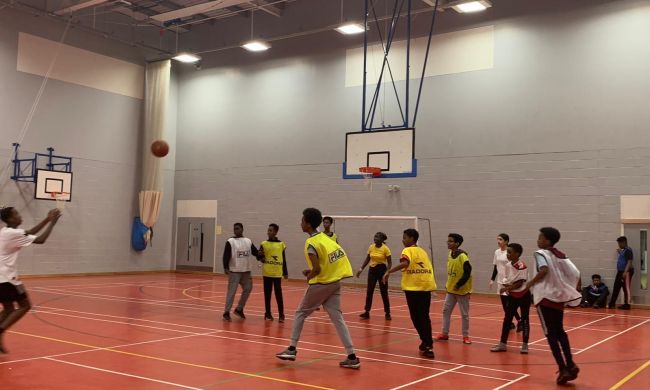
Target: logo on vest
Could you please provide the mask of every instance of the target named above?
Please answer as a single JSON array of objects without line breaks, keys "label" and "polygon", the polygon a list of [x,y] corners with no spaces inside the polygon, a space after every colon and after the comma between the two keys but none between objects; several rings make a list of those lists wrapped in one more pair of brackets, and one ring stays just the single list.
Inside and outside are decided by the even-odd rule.
[{"label": "logo on vest", "polygon": [[273,258],[272,260],[270,259],[265,260],[265,264],[276,265],[282,265],[283,263],[282,261],[278,260],[278,256],[270,256]]},{"label": "logo on vest", "polygon": [[344,257],[345,257],[345,253],[341,250],[343,249],[338,249],[328,254],[329,262],[329,263],[333,263]]},{"label": "logo on vest", "polygon": [[236,256],[237,254],[237,258],[242,258],[251,256],[250,255],[250,251],[246,250],[247,251],[237,251]]}]

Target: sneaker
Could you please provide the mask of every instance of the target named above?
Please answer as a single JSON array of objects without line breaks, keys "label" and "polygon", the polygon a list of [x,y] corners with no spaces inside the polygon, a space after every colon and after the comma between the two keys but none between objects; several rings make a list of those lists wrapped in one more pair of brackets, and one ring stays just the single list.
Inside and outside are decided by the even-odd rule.
[{"label": "sneaker", "polygon": [[492,352],[506,352],[507,350],[507,346],[505,343],[501,343],[500,341],[500,343],[494,346],[489,350]]},{"label": "sneaker", "polygon": [[448,334],[440,333],[442,334],[438,334],[435,338],[436,341],[445,341],[449,340],[449,338]]},{"label": "sneaker", "polygon": [[589,306],[587,302],[582,302],[580,305],[581,308],[587,308]]},{"label": "sneaker", "polygon": [[385,316],[385,320],[392,320],[391,314],[390,313],[386,313]]},{"label": "sneaker", "polygon": [[519,333],[524,331],[524,326],[522,322],[520,320],[517,324],[516,328],[516,332]]},{"label": "sneaker", "polygon": [[3,338],[3,333],[5,332],[0,332],[0,353],[7,354],[8,352],[8,350],[4,347]]},{"label": "sneaker", "polygon": [[232,320],[229,312],[225,312],[223,315],[223,320],[229,322],[233,321]]},{"label": "sneaker", "polygon": [[277,320],[281,323],[284,323],[285,321],[285,317],[282,313],[280,316],[279,314],[279,320]]},{"label": "sneaker", "polygon": [[631,309],[631,305],[629,304],[623,304],[619,306],[618,305],[618,309],[625,310],[629,310]]},{"label": "sneaker", "polygon": [[243,309],[236,309],[233,311],[235,315],[236,315],[242,319],[244,319],[246,318],[244,314]]},{"label": "sneaker", "polygon": [[616,306],[612,303],[611,302],[608,306],[609,309],[614,309],[615,307]]},{"label": "sneaker", "polygon": [[472,342],[469,336],[464,336],[463,339],[463,344],[472,344]]},{"label": "sneaker", "polygon": [[360,368],[360,361],[358,358],[352,359],[346,358],[346,359],[340,362],[339,365],[340,367],[345,368],[357,369]]},{"label": "sneaker", "polygon": [[569,377],[568,377],[567,381],[571,381],[576,379],[580,370],[578,366],[574,364],[573,366],[569,367],[568,368]]},{"label": "sneaker", "polygon": [[295,361],[296,359],[297,352],[294,348],[294,350],[289,350],[287,347],[287,349],[281,352],[276,354],[276,357],[282,360],[286,360]]},{"label": "sneaker", "polygon": [[571,376],[571,375],[568,370],[569,369],[563,368],[558,371],[558,376],[556,380],[557,385],[562,385],[566,384]]},{"label": "sneaker", "polygon": [[270,313],[266,313],[264,317],[265,320],[268,321],[273,321],[274,319]]},{"label": "sneaker", "polygon": [[369,311],[368,313],[367,311],[363,313],[358,316],[362,319],[369,319],[370,317]]},{"label": "sneaker", "polygon": [[528,348],[528,344],[527,343],[523,343],[521,347],[520,352],[522,354],[528,354],[529,350]]},{"label": "sneaker", "polygon": [[420,351],[420,354],[425,357],[433,359],[434,358],[435,358],[434,352],[432,347],[427,347],[422,351]]},{"label": "sneaker", "polygon": [[594,304],[592,307],[595,309],[599,309],[601,307],[597,304]]},{"label": "sneaker", "polygon": [[418,348],[420,352],[424,352],[427,348],[426,344],[423,341],[419,346]]}]

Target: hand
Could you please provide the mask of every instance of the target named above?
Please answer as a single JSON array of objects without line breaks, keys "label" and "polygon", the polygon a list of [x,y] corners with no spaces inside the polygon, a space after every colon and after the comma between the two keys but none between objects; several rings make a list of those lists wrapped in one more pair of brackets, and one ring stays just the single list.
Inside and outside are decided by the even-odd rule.
[{"label": "hand", "polygon": [[525,284],[525,289],[524,291],[530,290],[531,286],[532,288],[532,284],[533,283],[529,282]]},{"label": "hand", "polygon": [[495,281],[491,280],[489,282],[489,289],[491,290],[493,286],[494,282]]},{"label": "hand", "polygon": [[454,290],[458,290],[460,288],[457,284],[455,285],[454,286]]},{"label": "hand", "polygon": [[55,209],[50,210],[47,215],[47,220],[50,221],[56,221],[61,216],[61,212],[60,210],[55,208]]},{"label": "hand", "polygon": [[626,273],[625,271],[622,275],[622,278],[623,282],[624,282],[629,274],[630,273],[626,271]]},{"label": "hand", "polygon": [[382,279],[383,283],[383,284],[387,285],[388,283],[390,273],[389,275],[388,271],[383,277]]},{"label": "hand", "polygon": [[288,275],[285,275],[283,278],[286,280],[288,280]]},{"label": "hand", "polygon": [[302,273],[305,277],[309,277],[308,276],[311,272],[311,270],[307,269],[306,269],[302,271]]},{"label": "hand", "polygon": [[224,272],[227,276],[229,274],[229,270],[227,269],[225,269]]},{"label": "hand", "polygon": [[359,278],[361,274],[363,271],[363,270],[361,267],[356,273],[356,278]]},{"label": "hand", "polygon": [[505,288],[501,288],[499,291],[500,294],[502,294],[508,290],[504,287]]}]

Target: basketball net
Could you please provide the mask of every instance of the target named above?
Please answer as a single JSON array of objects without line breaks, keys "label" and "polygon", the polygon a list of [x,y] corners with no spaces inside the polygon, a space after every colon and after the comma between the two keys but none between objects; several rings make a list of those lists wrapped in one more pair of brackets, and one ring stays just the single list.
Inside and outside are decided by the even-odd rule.
[{"label": "basketball net", "polygon": [[373,177],[373,173],[371,172],[361,172],[361,174],[363,178],[364,184],[368,190],[372,192],[373,188],[373,183],[372,181]]},{"label": "basketball net", "polygon": [[65,204],[67,201],[69,194],[70,193],[64,192],[51,192],[50,194],[53,199],[54,199],[56,203],[56,207],[59,211],[63,212],[65,208]]}]

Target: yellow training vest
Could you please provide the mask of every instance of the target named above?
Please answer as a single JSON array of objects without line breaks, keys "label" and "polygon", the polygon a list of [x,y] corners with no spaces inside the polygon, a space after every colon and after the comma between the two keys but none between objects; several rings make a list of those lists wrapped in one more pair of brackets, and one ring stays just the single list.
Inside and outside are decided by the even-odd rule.
[{"label": "yellow training vest", "polygon": [[387,260],[388,256],[391,256],[391,252],[386,244],[382,244],[378,249],[375,243],[370,245],[367,253],[370,257],[370,262],[368,266],[373,267],[379,264],[387,264]]},{"label": "yellow training vest", "polygon": [[270,277],[279,278],[283,276],[283,262],[284,264],[283,252],[286,247],[285,243],[281,241],[264,241],[260,244],[264,252],[264,262],[262,270],[263,276]]},{"label": "yellow training vest", "polygon": [[462,252],[454,259],[449,250],[447,266],[448,277],[446,285],[447,292],[459,295],[465,295],[472,292],[472,282],[473,276],[471,275],[466,283],[457,290],[453,288],[463,275],[463,266],[465,262],[469,262],[469,258],[466,253]]},{"label": "yellow training vest", "polygon": [[402,270],[401,288],[405,291],[432,291],[437,288],[431,260],[424,249],[417,246],[405,247],[400,257],[409,259],[408,267]]},{"label": "yellow training vest", "polygon": [[309,280],[309,284],[327,284],[339,281],[344,278],[353,276],[352,268],[349,260],[344,250],[331,238],[322,232],[308,238],[305,243],[304,251],[308,266],[311,270],[313,267],[310,260],[308,249],[310,245],[314,247],[318,255],[319,264],[321,269],[320,274]]}]

